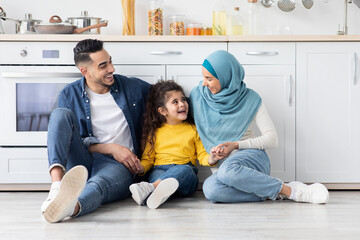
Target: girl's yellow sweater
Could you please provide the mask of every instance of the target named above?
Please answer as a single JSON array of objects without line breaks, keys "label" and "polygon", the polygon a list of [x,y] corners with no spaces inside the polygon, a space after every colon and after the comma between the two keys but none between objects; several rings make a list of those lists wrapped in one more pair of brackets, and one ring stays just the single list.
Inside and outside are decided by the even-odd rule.
[{"label": "girl's yellow sweater", "polygon": [[155,165],[184,164],[191,162],[195,167],[197,158],[201,165],[209,166],[208,160],[209,156],[204,147],[201,141],[195,126],[186,122],[176,125],[163,124],[163,126],[157,129],[155,134],[156,138],[154,148],[148,155],[148,153],[151,147],[148,141],[147,143],[141,159],[141,164],[145,169],[145,173],[151,169]]}]

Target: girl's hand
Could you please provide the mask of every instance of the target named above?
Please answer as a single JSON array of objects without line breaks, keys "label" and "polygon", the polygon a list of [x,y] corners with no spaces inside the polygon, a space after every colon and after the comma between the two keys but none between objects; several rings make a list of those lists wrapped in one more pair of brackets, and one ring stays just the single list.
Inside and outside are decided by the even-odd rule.
[{"label": "girl's hand", "polygon": [[213,147],[210,151],[211,152],[208,160],[209,165],[212,166],[216,164],[217,162],[218,161],[222,159],[223,157],[221,156],[216,153],[216,149],[215,148],[217,147]]},{"label": "girl's hand", "polygon": [[239,148],[238,142],[228,142],[220,144],[219,145],[213,148],[214,149],[214,153],[222,157],[223,158],[228,156],[234,150]]}]

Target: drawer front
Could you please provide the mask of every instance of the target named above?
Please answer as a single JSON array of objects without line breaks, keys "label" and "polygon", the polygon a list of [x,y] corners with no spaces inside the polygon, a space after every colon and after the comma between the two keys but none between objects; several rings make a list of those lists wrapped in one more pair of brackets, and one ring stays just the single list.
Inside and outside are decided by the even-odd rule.
[{"label": "drawer front", "polygon": [[237,42],[239,43],[229,43],[228,50],[231,53],[238,59],[241,64],[295,64],[295,43],[270,43],[266,42],[260,43],[243,43]]},{"label": "drawer front", "polygon": [[123,43],[105,43],[104,48],[108,51],[112,58],[114,64],[202,64],[205,58],[215,50],[227,50],[227,42],[215,43],[193,42],[182,43],[178,42],[158,42],[154,43],[134,42],[125,42]]},{"label": "drawer front", "polygon": [[0,148],[0,184],[19,183],[51,183],[51,181],[48,169],[47,150],[46,148]]}]

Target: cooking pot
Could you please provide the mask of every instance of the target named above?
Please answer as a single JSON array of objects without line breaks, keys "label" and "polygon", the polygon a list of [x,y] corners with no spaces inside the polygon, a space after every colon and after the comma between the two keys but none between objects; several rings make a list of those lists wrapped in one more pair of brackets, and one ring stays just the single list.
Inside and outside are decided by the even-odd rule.
[{"label": "cooking pot", "polygon": [[35,30],[37,33],[44,34],[73,34],[71,33],[79,34],[87,31],[94,28],[98,28],[102,27],[107,26],[107,21],[89,26],[81,28],[79,28],[75,25],[71,24],[68,22],[62,22],[61,18],[59,16],[55,15],[51,17],[49,21],[51,23],[43,24],[38,24],[35,26]]},{"label": "cooking pot", "polygon": [[[81,16],[79,17],[68,17],[67,20],[70,24],[76,25],[78,28],[82,28],[90,26],[97,24],[99,24],[106,21],[107,20],[102,20],[101,22],[101,18],[97,17],[91,17],[88,15],[88,11],[81,11]],[[84,32],[87,34],[100,34],[100,28],[93,28],[86,31]]]},{"label": "cooking pot", "polygon": [[27,13],[26,15],[25,13],[25,19],[21,20],[14,19],[5,17],[2,17],[3,20],[8,20],[13,21],[15,22],[16,32],[16,33],[27,34],[32,34],[36,33],[34,26],[42,22],[41,20],[32,19],[32,15],[31,13]]}]

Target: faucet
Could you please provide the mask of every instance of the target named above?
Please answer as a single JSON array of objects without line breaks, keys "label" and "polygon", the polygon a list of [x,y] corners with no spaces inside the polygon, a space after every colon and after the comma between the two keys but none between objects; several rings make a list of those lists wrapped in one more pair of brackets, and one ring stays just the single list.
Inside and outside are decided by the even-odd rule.
[{"label": "faucet", "polygon": [[343,30],[340,30],[340,23],[339,25],[339,29],[337,33],[339,35],[348,35],[348,27],[347,22],[348,8],[348,4],[353,2],[351,1],[353,0],[345,0],[344,3],[344,23]]}]

